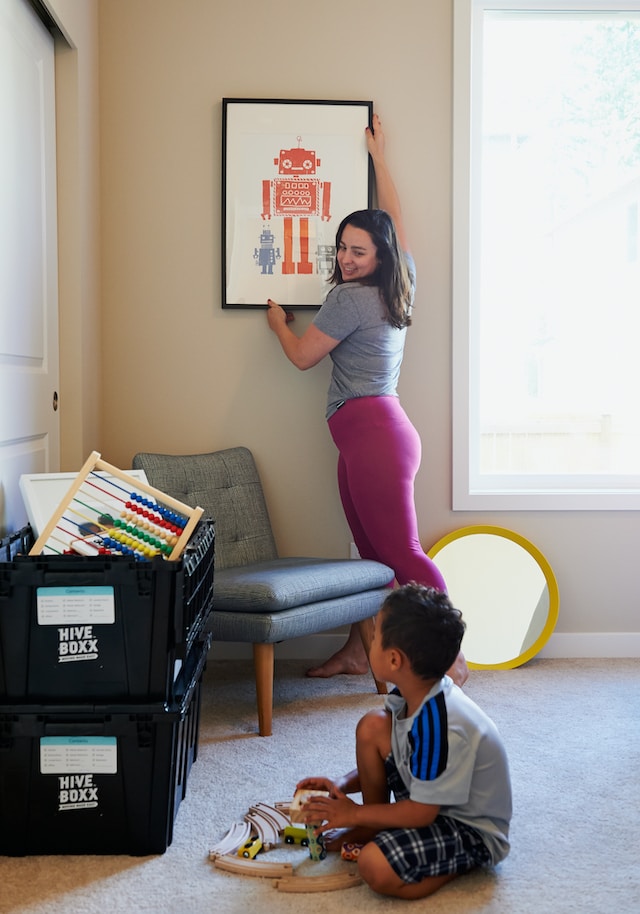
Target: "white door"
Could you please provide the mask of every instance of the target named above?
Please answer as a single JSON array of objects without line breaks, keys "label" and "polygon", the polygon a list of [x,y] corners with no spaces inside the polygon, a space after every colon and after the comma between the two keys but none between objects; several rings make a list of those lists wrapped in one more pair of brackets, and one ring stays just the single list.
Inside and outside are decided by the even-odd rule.
[{"label": "white door", "polygon": [[0,0],[0,535],[16,530],[27,521],[18,486],[19,474],[59,470],[59,415],[57,411],[58,368],[58,335],[54,49],[53,39],[26,0]]}]

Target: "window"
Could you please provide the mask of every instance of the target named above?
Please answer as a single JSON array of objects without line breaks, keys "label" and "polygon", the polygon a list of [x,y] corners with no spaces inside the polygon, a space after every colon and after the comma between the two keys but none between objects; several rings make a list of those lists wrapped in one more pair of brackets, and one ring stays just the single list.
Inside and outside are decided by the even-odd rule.
[{"label": "window", "polygon": [[638,205],[640,201],[640,2],[454,0],[454,246],[453,297],[454,510],[640,509],[640,261],[638,257]]}]

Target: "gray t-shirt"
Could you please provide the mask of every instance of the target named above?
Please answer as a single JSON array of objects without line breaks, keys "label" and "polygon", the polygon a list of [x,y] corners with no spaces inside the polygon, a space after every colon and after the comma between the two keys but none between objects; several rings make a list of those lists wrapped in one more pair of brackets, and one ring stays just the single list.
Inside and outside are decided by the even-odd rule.
[{"label": "gray t-shirt", "polygon": [[412,716],[406,717],[406,703],[397,690],[387,696],[385,706],[392,714],[392,751],[397,770],[412,800],[420,803],[438,805],[442,815],[454,818],[478,830],[491,853],[493,864],[502,860],[509,851],[509,828],[512,812],[512,800],[508,761],[502,740],[494,722],[446,675],[432,689]]},{"label": "gray t-shirt", "polygon": [[[313,322],[318,329],[329,336],[340,341],[330,354],[333,366],[327,401],[327,419],[348,399],[369,396],[397,395],[397,386],[403,357],[406,329],[393,328],[386,316],[386,309],[377,287],[353,282],[339,284],[331,290]],[[415,265],[410,255],[406,255],[412,282],[415,289]]]}]

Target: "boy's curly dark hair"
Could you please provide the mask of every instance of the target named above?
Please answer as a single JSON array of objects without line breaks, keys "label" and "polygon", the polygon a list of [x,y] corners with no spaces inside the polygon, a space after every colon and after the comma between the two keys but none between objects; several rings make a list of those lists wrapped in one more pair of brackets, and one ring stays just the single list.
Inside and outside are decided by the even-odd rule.
[{"label": "boy's curly dark hair", "polygon": [[[387,310],[387,320],[396,328],[408,327],[411,323],[411,314],[413,298],[413,289],[405,256],[399,245],[395,228],[392,218],[386,211],[377,209],[354,211],[342,220],[336,234],[336,251],[339,247],[343,232],[347,225],[367,231],[376,249],[379,264],[374,274],[364,282],[370,285],[378,286],[381,299]],[[333,284],[340,284],[344,282],[341,271],[336,258],[333,274],[330,279]]]},{"label": "boy's curly dark hair", "polygon": [[461,612],[453,606],[447,594],[432,587],[412,582],[392,590],[385,600],[377,620],[380,630],[381,644],[384,649],[397,648],[407,656],[414,673],[424,679],[441,678],[449,669],[458,655],[465,629]]}]

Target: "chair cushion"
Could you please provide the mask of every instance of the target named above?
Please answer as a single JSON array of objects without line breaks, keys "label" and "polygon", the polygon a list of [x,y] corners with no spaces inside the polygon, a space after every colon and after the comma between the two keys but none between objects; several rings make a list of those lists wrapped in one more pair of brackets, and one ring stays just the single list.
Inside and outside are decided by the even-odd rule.
[{"label": "chair cushion", "polygon": [[273,643],[311,635],[361,621],[376,615],[389,592],[388,586],[334,599],[312,603],[277,612],[249,612],[215,611],[211,613],[207,622],[207,630],[212,633],[214,641],[261,643]]},{"label": "chair cushion", "polygon": [[385,587],[393,581],[394,573],[389,567],[374,561],[355,559],[329,559],[302,557],[291,557],[216,570],[214,581],[213,611],[250,612],[274,612]]}]

